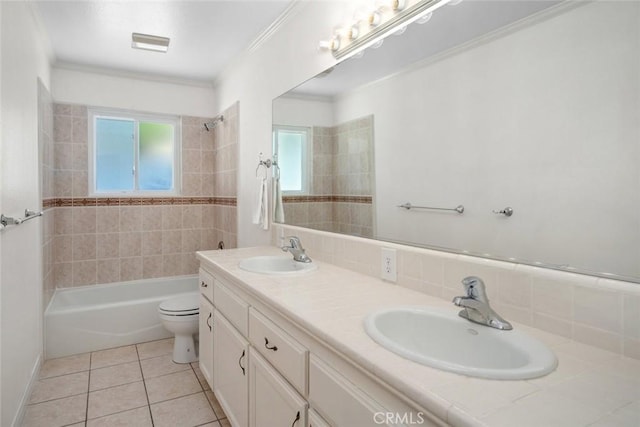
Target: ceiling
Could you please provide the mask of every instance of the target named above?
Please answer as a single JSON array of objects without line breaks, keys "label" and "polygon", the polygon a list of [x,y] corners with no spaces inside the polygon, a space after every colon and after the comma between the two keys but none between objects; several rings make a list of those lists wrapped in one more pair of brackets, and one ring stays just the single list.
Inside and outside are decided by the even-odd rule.
[{"label": "ceiling", "polygon": [[[292,0],[201,0],[197,1],[179,0],[154,1],[100,0],[50,1],[34,1],[35,9],[50,40],[55,57],[55,65],[94,68],[110,71],[209,83],[218,75],[233,58],[245,50],[287,9]],[[161,53],[131,48],[131,35],[134,32],[171,38],[168,53]]]}]

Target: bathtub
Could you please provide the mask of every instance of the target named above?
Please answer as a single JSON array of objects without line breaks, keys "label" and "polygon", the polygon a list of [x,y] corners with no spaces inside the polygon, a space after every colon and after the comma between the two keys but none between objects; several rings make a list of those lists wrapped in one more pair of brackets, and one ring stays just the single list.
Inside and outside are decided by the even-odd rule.
[{"label": "bathtub", "polygon": [[44,315],[45,358],[47,359],[171,337],[172,336],[162,325],[158,317],[157,308],[160,302],[170,297],[187,293],[198,292],[198,279],[196,275],[137,280],[135,281],[61,289],[56,290]]}]

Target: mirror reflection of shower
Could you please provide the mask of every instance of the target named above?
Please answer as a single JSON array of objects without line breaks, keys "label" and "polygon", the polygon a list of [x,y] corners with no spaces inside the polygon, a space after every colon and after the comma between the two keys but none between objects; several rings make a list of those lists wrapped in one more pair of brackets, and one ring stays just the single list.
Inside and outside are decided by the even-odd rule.
[{"label": "mirror reflection of shower", "polygon": [[207,131],[209,131],[215,128],[218,124],[219,123],[224,121],[224,116],[222,115],[218,115],[220,116],[216,116],[213,120],[204,123],[204,126]]}]

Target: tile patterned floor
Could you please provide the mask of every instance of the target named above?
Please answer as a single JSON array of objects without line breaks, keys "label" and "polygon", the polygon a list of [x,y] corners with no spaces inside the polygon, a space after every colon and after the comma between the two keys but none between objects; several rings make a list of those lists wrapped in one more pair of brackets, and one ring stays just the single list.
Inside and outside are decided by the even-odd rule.
[{"label": "tile patterned floor", "polygon": [[200,371],[197,363],[189,364],[176,364],[171,359],[173,338],[44,361],[39,379],[33,388],[23,421],[22,427],[107,427],[125,426],[140,427],[226,427],[230,425],[220,405]]}]

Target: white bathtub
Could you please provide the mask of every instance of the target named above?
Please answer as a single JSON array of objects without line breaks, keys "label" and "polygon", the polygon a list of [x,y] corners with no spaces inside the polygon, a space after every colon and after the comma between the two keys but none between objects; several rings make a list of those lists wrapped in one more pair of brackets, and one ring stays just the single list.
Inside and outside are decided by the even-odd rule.
[{"label": "white bathtub", "polygon": [[188,293],[198,292],[198,278],[194,275],[165,278],[150,279],[56,290],[44,316],[45,332],[45,358],[47,359],[137,343],[170,337],[171,335],[162,325],[158,317],[157,308],[160,302],[172,296]]}]

